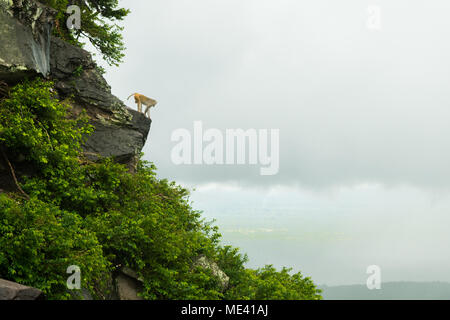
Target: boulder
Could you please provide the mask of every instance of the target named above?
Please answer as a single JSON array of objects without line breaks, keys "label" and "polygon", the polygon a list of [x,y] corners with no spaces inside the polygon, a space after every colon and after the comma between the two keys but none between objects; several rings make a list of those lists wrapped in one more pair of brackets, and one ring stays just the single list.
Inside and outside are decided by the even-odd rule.
[{"label": "boulder", "polygon": [[122,273],[119,273],[115,279],[116,286],[116,290],[118,297],[118,299],[123,300],[144,300],[142,297],[138,296],[138,293],[142,292],[143,287],[141,282],[133,278]]},{"label": "boulder", "polygon": [[144,282],[143,278],[140,277],[137,272],[130,268],[126,266],[125,266],[121,268],[121,272],[129,277],[130,277],[143,283]]},{"label": "boulder", "polygon": [[0,300],[39,300],[44,298],[42,291],[34,288],[25,286],[6,280],[0,279]]},{"label": "boulder", "polygon": [[196,258],[193,264],[194,267],[200,267],[211,271],[211,272],[218,280],[221,286],[223,291],[224,291],[228,288],[229,282],[229,277],[221,270],[217,264],[209,259],[205,256],[204,255],[200,255],[200,256]]}]

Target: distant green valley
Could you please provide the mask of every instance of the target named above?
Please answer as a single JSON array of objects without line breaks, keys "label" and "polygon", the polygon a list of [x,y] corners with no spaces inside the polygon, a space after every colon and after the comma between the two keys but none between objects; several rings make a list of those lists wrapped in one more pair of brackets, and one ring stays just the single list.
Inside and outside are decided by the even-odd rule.
[{"label": "distant green valley", "polygon": [[331,286],[322,285],[319,289],[323,289],[322,294],[324,300],[450,300],[450,283],[442,282],[388,282],[382,284],[381,289],[377,290],[371,290],[367,289],[366,285],[353,285]]}]

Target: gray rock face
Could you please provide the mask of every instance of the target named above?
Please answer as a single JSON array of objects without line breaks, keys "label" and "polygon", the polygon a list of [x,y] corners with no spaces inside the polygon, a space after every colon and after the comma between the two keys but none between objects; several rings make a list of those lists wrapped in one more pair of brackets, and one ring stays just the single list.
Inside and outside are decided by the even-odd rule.
[{"label": "gray rock face", "polygon": [[145,300],[142,298],[138,294],[142,292],[143,288],[143,279],[139,277],[138,273],[132,269],[124,265],[116,274],[115,279],[115,285],[116,299],[121,300]]},{"label": "gray rock face", "polygon": [[[13,84],[26,77],[43,76],[53,80],[61,100],[65,100],[73,106],[73,116],[78,115],[84,108],[90,118],[90,123],[94,126],[95,130],[88,140],[84,147],[86,157],[91,160],[96,160],[100,157],[112,157],[121,163],[127,164],[131,171],[135,168],[137,157],[145,144],[151,123],[144,115],[126,107],[123,102],[111,94],[111,89],[87,51],[50,36],[55,11],[32,0],[0,0],[0,83]],[[2,85],[0,93],[4,91]]]},{"label": "gray rock face", "polygon": [[25,286],[12,282],[6,280],[0,279],[0,300],[38,300],[44,298],[43,294],[40,290],[33,288]]},{"label": "gray rock face", "polygon": [[141,282],[145,281],[140,277],[137,272],[130,268],[126,266],[125,266],[121,268],[121,273]]},{"label": "gray rock face", "polygon": [[46,76],[50,73],[50,33],[52,26],[51,22],[55,13],[52,9],[47,8],[36,2],[31,0],[14,1],[0,0],[0,38],[1,42],[0,51],[0,79],[5,80],[11,83],[16,82],[26,76],[33,76],[39,74]]},{"label": "gray rock face", "polygon": [[202,255],[195,260],[195,261],[193,265],[195,267],[200,267],[211,271],[211,272],[218,280],[221,286],[223,291],[224,291],[228,288],[229,282],[229,278],[219,267],[215,262],[209,260],[206,256]]},{"label": "gray rock face", "polygon": [[88,52],[54,37],[51,40],[51,77],[54,81],[61,99],[69,99],[70,103],[74,108],[74,115],[78,114],[82,109],[86,110],[95,129],[94,133],[89,138],[84,147],[86,156],[92,160],[96,160],[99,156],[108,157],[113,157],[119,162],[128,164],[133,167],[137,156],[143,148],[152,122],[142,114],[126,107],[123,102],[111,94],[111,89],[96,66]]},{"label": "gray rock face", "polygon": [[115,279],[118,298],[121,300],[145,300],[141,297],[137,294],[142,291],[142,284],[135,279],[124,274],[119,274]]}]

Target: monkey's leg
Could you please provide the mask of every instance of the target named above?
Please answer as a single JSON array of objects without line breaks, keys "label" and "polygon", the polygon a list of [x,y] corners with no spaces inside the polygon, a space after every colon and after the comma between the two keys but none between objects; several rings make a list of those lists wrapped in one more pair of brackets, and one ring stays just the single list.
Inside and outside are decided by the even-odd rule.
[{"label": "monkey's leg", "polygon": [[138,112],[142,113],[142,105],[140,100],[138,100]]},{"label": "monkey's leg", "polygon": [[145,114],[148,116],[146,117],[150,119],[150,106],[147,106],[147,107],[144,114]]}]

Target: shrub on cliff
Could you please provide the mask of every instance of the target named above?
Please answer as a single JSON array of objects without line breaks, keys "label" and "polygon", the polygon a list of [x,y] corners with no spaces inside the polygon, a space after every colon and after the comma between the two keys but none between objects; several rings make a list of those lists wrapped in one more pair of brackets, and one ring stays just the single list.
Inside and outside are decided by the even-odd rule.
[{"label": "shrub on cliff", "polygon": [[[257,270],[245,269],[246,257],[241,255],[237,249],[220,245],[220,235],[215,227],[201,218],[201,212],[195,210],[189,205],[188,191],[172,182],[156,177],[155,166],[141,160],[136,174],[129,174],[124,166],[107,159],[94,163],[83,159],[81,149],[84,137],[92,131],[85,117],[71,119],[66,116],[69,107],[55,100],[50,81],[37,80],[21,84],[12,89],[10,97],[0,102],[0,146],[6,154],[16,158],[22,156],[34,174],[21,177],[23,193],[0,195],[0,276],[43,290],[50,299],[70,298],[65,287],[67,277],[66,268],[71,265],[79,265],[82,275],[82,286],[97,298],[106,298],[110,276],[116,269],[125,265],[137,271],[144,281],[143,298],[151,299],[320,299],[319,292],[311,281],[300,274],[290,275],[286,268],[279,272],[270,266]],[[219,282],[210,271],[194,266],[193,261],[201,254],[216,262],[230,278],[229,288],[224,293]]]},{"label": "shrub on cliff", "polygon": [[[129,14],[129,10],[119,7],[118,0],[41,0],[41,2],[57,10],[57,14],[56,19],[58,23],[54,31],[55,35],[74,44],[83,45],[79,40],[81,36],[87,38],[95,48],[101,52],[105,61],[112,65],[118,65],[124,56],[123,52],[124,48],[123,39],[121,33],[123,28],[114,23],[123,19]],[[81,28],[71,31],[66,27],[66,22],[69,17],[67,10],[68,5],[77,5],[81,10]]]},{"label": "shrub on cliff", "polygon": [[70,276],[66,273],[68,266],[77,265],[82,269],[82,283],[95,297],[100,299],[104,298],[108,290],[108,276],[110,269],[110,262],[104,257],[102,248],[94,232],[85,228],[83,220],[75,213],[61,210],[57,207],[34,198],[28,201],[22,201],[0,194],[0,277],[13,280],[19,283],[33,286],[40,289],[53,299],[67,299],[72,298],[66,287],[67,276]]}]

